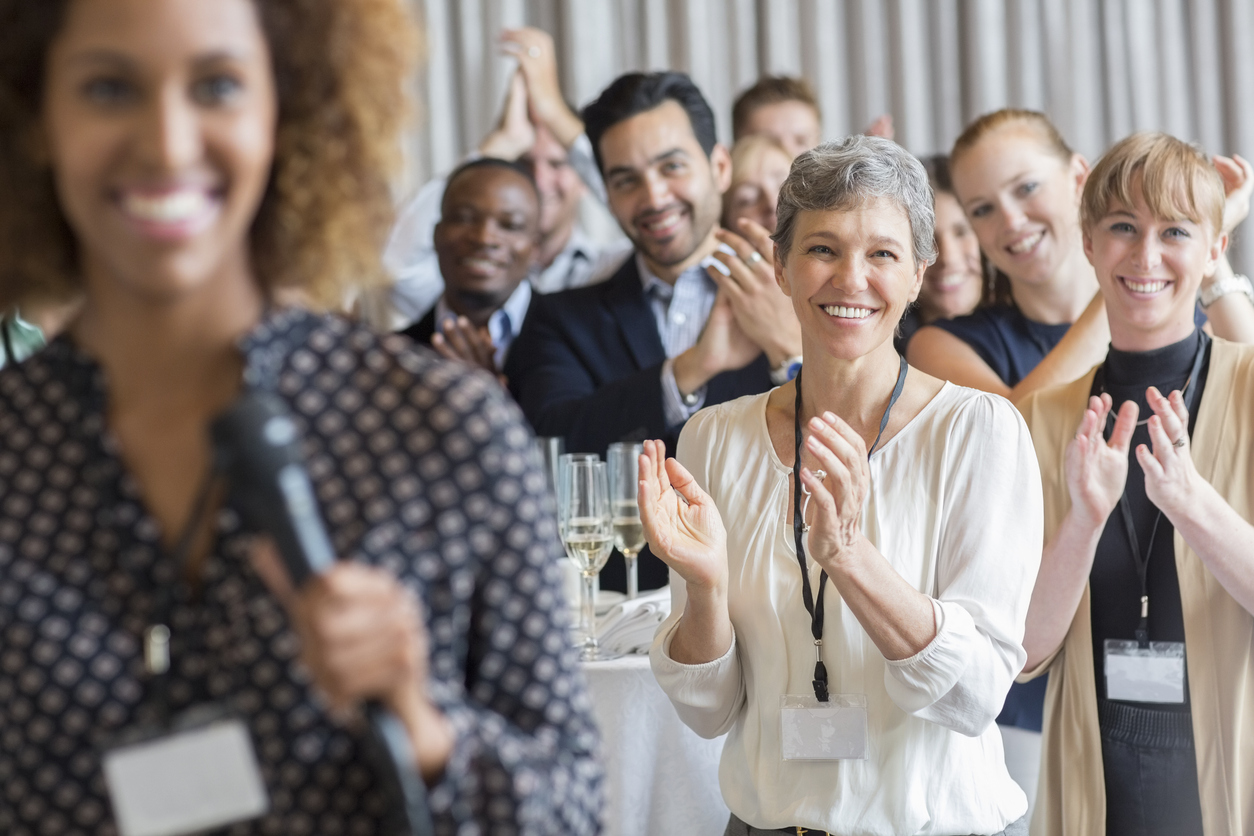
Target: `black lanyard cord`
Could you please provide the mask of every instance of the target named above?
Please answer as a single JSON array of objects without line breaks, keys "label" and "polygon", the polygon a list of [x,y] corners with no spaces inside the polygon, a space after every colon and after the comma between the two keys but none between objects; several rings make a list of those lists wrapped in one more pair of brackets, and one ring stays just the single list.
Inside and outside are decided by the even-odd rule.
[{"label": "black lanyard cord", "polygon": [[[1119,499],[1119,510],[1141,587],[1140,604],[1140,615],[1135,635],[1139,648],[1149,648],[1148,623],[1148,568],[1158,528],[1163,516],[1162,509],[1157,509],[1147,545],[1143,553],[1140,547],[1130,504],[1125,488]],[[1189,415],[1189,425],[1184,430],[1191,435],[1191,429],[1200,390],[1199,379],[1210,343],[1209,337],[1203,332],[1199,332],[1199,340],[1190,375],[1186,380],[1182,397]],[[1105,392],[1105,363],[1095,373],[1091,393],[1099,395]],[[1108,441],[1113,428],[1111,421],[1115,411],[1113,405],[1102,434]]]},{"label": "black lanyard cord", "polygon": [[[168,675],[170,664],[169,647],[173,609],[173,590],[177,583],[158,585],[155,591],[150,623],[145,632],[143,645],[145,668],[149,676],[149,699],[159,722],[166,724],[169,718]],[[208,510],[209,500],[221,474],[216,467],[211,466],[203,478],[193,501],[190,515],[181,532],[171,556],[177,573],[185,572],[196,536]]]},{"label": "black lanyard cord", "polygon": [[[811,629],[816,651],[816,660],[813,682],[815,697],[820,702],[829,702],[828,674],[822,658],[822,641],[824,618],[824,592],[828,577],[825,571],[821,571],[817,600],[813,593],[808,575],[804,536],[809,527],[804,524],[802,499],[803,489],[800,473],[802,434],[801,418],[802,410],[801,378],[804,367],[798,372],[794,381],[795,391],[795,457],[793,469],[794,503],[794,518],[793,525],[796,553],[801,573],[803,602],[811,619]],[[902,393],[908,369],[907,361],[903,356],[900,360],[899,372],[892,394],[881,419],[878,433],[868,452],[868,460],[877,447],[888,423],[892,409]]]}]

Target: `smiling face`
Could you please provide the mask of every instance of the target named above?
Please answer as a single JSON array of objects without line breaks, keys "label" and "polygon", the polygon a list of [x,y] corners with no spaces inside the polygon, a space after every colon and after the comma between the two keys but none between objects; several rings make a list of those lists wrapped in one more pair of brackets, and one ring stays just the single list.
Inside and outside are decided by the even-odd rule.
[{"label": "smiling face", "polygon": [[716,242],[712,234],[720,214],[722,194],[730,184],[730,162],[726,150],[717,144],[708,158],[694,134],[687,113],[677,101],[668,100],[654,108],[621,121],[605,131],[600,140],[600,152],[610,209],[622,229],[644,256],[651,271],[668,282],[714,249]]},{"label": "smiling face", "polygon": [[821,143],[822,131],[818,114],[814,108],[807,103],[796,100],[788,100],[762,105],[753,110],[745,122],[742,135],[765,135],[775,139],[793,158]]},{"label": "smiling face", "polygon": [[736,232],[740,231],[736,221],[742,218],[751,219],[773,233],[776,227],[776,210],[780,188],[789,174],[791,159],[779,146],[768,142],[762,142],[737,162],[737,155],[733,151],[733,162],[732,183],[723,200],[724,209],[722,223],[725,228]]},{"label": "smiling face", "polygon": [[539,204],[535,190],[523,175],[506,167],[493,165],[471,168],[458,175],[447,185],[441,221],[435,226],[434,245],[446,287],[446,300],[453,310],[474,320],[485,320],[507,300],[532,268],[538,235]]},{"label": "smiling face", "polygon": [[108,287],[155,300],[174,298],[209,286],[222,275],[250,278],[248,232],[267,185],[273,153],[277,106],[269,52],[250,0],[74,0],[47,57],[42,119],[43,138],[61,206],[79,242],[82,268],[89,293]]},{"label": "smiling face", "polygon": [[1078,154],[1066,161],[1046,145],[1032,125],[1012,123],[989,133],[951,162],[955,192],[987,257],[1014,282],[1042,285],[1057,277],[1072,256],[1078,257],[1080,248],[1079,203],[1088,166]]},{"label": "smiling face", "polygon": [[1133,205],[1129,207],[1112,202],[1105,216],[1098,218],[1084,237],[1084,251],[1093,265],[1106,303],[1113,347],[1127,351],[1144,351],[1160,348],[1186,338],[1194,329],[1194,310],[1197,293],[1203,278],[1212,274],[1227,243],[1226,235],[1217,237],[1209,224],[1200,224],[1188,219],[1166,219],[1155,216],[1146,205],[1138,177],[1132,181]]},{"label": "smiling face", "polygon": [[568,235],[574,223],[580,200],[584,192],[584,186],[578,174],[569,162],[567,151],[544,125],[535,125],[536,140],[531,149],[522,156],[521,160],[531,168],[540,197],[539,229],[542,236]]},{"label": "smiling face", "polygon": [[912,230],[905,209],[895,202],[877,198],[850,210],[799,211],[790,252],[777,254],[775,266],[779,286],[792,300],[806,345],[845,360],[861,358],[891,339],[906,307],[918,295],[926,265],[915,262],[912,246]]},{"label": "smiling face", "polygon": [[939,318],[949,318],[970,313],[980,302],[983,283],[981,268],[979,243],[956,197],[946,191],[936,191],[935,196],[936,238],[938,258],[926,271],[919,301],[924,320],[929,322]]}]

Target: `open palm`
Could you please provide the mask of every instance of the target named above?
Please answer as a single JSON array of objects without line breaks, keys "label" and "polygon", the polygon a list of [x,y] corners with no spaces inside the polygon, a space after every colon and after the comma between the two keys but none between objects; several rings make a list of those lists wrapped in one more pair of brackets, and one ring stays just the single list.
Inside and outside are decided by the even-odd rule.
[{"label": "open palm", "polygon": [[1074,511],[1083,515],[1095,527],[1103,526],[1122,495],[1127,479],[1129,445],[1137,421],[1138,407],[1133,401],[1125,402],[1118,413],[1109,443],[1104,437],[1104,430],[1112,405],[1110,395],[1104,394],[1100,398],[1092,397],[1073,441],[1067,446],[1065,468],[1067,483]]},{"label": "open palm", "polygon": [[725,585],[727,573],[726,534],[721,518],[712,498],[699,487],[689,472],[677,460],[665,458],[665,444],[660,441],[644,441],[644,452],[639,461],[639,506],[646,537],[652,552],[678,573],[689,586],[716,587]]}]

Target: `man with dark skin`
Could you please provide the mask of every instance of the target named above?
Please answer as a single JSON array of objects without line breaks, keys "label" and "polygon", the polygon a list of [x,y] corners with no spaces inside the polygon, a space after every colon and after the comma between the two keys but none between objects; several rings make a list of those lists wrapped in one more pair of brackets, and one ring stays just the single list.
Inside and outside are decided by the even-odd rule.
[{"label": "man with dark skin", "polygon": [[534,180],[522,164],[491,158],[480,158],[462,166],[449,177],[442,202],[441,217],[435,228],[434,244],[446,290],[429,313],[403,333],[432,347],[445,356],[476,365],[499,376],[508,347],[520,328],[530,303],[531,289],[526,280],[535,263],[539,238],[539,198]]}]

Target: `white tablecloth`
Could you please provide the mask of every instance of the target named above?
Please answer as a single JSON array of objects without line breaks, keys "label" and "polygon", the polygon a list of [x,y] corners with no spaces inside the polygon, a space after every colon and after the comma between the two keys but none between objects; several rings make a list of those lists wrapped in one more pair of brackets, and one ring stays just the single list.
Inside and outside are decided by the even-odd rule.
[{"label": "white tablecloth", "polygon": [[683,725],[653,676],[646,656],[631,656],[605,662],[586,663],[584,667],[605,745],[608,800],[604,836],[656,836],[660,834],[683,834],[687,836],[722,836],[730,814],[719,792],[717,771],[724,739],[704,740]]}]

